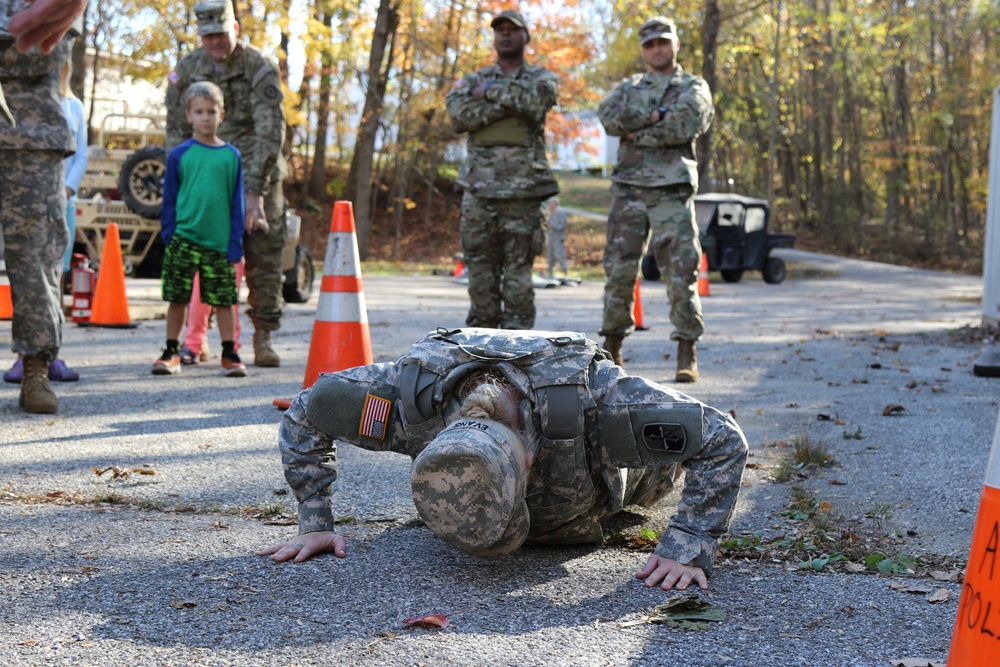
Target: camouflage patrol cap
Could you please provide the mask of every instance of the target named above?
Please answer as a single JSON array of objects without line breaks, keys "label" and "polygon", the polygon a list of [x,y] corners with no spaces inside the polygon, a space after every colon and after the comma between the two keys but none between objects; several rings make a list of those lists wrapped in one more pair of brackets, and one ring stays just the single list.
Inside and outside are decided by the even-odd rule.
[{"label": "camouflage patrol cap", "polygon": [[196,5],[194,9],[198,23],[198,34],[201,36],[228,32],[235,23],[235,17],[231,0],[205,0]]},{"label": "camouflage patrol cap", "polygon": [[508,9],[501,12],[492,19],[490,26],[495,29],[498,23],[504,20],[506,20],[518,27],[525,30],[526,35],[530,40],[530,34],[526,20],[520,12],[512,9]]},{"label": "camouflage patrol cap", "polygon": [[677,38],[676,26],[672,19],[661,16],[657,16],[649,19],[642,24],[639,29],[640,44],[645,44],[650,41],[656,39],[661,38],[673,40]]},{"label": "camouflage patrol cap", "polygon": [[521,482],[524,466],[517,456],[521,449],[514,443],[518,438],[510,429],[494,421],[480,419],[462,418],[446,427],[415,459],[411,472],[411,486],[415,506],[420,516],[437,537],[473,555],[488,558],[504,556],[516,550],[526,539],[530,524]]}]

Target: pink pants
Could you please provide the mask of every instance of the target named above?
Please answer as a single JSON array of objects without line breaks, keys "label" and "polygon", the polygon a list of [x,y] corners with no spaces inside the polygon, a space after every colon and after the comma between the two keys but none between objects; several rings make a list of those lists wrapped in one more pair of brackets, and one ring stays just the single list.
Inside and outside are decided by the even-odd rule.
[{"label": "pink pants", "polygon": [[[197,354],[201,351],[207,329],[209,318],[213,307],[200,301],[200,274],[195,274],[187,322],[187,330],[183,345]],[[238,303],[235,307],[235,316],[234,347],[237,352],[241,346],[239,341],[241,330],[239,316],[239,308]],[[242,285],[244,273],[244,261],[235,264],[237,289]]]}]

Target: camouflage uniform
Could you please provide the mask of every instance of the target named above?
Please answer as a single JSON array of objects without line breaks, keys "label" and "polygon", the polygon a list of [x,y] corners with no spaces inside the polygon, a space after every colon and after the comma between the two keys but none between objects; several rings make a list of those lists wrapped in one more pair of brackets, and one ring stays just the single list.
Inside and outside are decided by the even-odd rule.
[{"label": "camouflage uniform", "polygon": [[[675,328],[671,339],[697,341],[704,332],[704,322],[696,286],[701,250],[692,196],[698,189],[697,163],[694,150],[695,139],[707,130],[715,115],[711,92],[703,78],[686,73],[679,65],[671,75],[651,71],[628,78],[599,105],[598,115],[608,135],[621,137],[611,190],[613,198],[609,213],[606,248],[603,261],[606,277],[603,325],[600,334],[607,336],[624,336],[634,331],[635,323],[632,313],[635,281],[648,244],[652,244],[654,256],[667,284],[667,292],[671,305],[670,319]],[[654,123],[650,120],[651,111],[660,109],[661,119]]]},{"label": "camouflage uniform", "polygon": [[204,48],[199,48],[183,57],[168,77],[166,150],[170,150],[191,136],[192,128],[186,119],[182,96],[189,85],[196,81],[211,81],[223,89],[226,116],[218,130],[218,137],[235,145],[242,154],[246,193],[263,193],[263,203],[269,230],[245,235],[244,248],[246,262],[245,275],[249,291],[247,312],[258,332],[279,330],[283,301],[282,252],[287,234],[283,180],[287,173],[282,147],[286,127],[279,70],[275,61],[253,46],[238,44],[226,63],[216,63]]},{"label": "camouflage uniform", "polygon": [[[558,81],[555,75],[542,67],[523,64],[516,71],[506,76],[499,65],[489,66],[461,79],[446,96],[447,108],[456,131],[469,134],[467,157],[460,170],[457,182],[464,190],[460,231],[465,264],[468,268],[470,309],[466,322],[469,326],[529,329],[534,326],[535,310],[531,273],[534,259],[545,247],[541,202],[559,191],[546,157],[544,129],[547,112],[558,102]],[[482,82],[488,83],[484,99],[476,98],[471,93]]]},{"label": "camouflage uniform", "polygon": [[[4,254],[14,308],[12,328],[13,352],[31,357],[55,358],[61,343],[63,314],[60,281],[63,254],[69,240],[65,217],[64,158],[75,150],[61,106],[60,68],[69,59],[73,37],[66,37],[47,55],[41,54],[36,47],[25,55],[16,50],[13,38],[0,39],[0,79],[9,109],[17,125],[0,122],[0,221],[4,242]],[[6,2],[0,1],[0,7],[6,11]]]},{"label": "camouflage uniform", "polygon": [[[437,330],[413,345],[408,355],[395,362],[363,366],[321,376],[315,385],[299,394],[283,417],[279,436],[285,475],[299,502],[299,529],[301,533],[334,529],[330,486],[337,476],[336,440],[373,450],[391,451],[417,458],[443,430],[455,428],[464,387],[472,375],[501,375],[521,396],[520,421],[537,435],[538,447],[524,494],[531,523],[526,532],[528,544],[571,544],[600,542],[603,538],[600,522],[631,504],[651,506],[671,490],[680,465],[687,473],[678,509],[655,550],[658,555],[711,571],[718,539],[729,526],[747,456],[746,439],[731,417],[679,392],[627,374],[583,334],[567,332],[519,332],[488,329]],[[377,429],[363,436],[369,401],[384,401],[388,408]]]},{"label": "camouflage uniform", "polygon": [[555,266],[559,265],[564,275],[568,274],[566,242],[568,225],[568,219],[566,211],[561,208],[556,208],[549,216],[547,227],[548,231],[548,253],[547,257],[549,274],[550,277],[554,276]]}]

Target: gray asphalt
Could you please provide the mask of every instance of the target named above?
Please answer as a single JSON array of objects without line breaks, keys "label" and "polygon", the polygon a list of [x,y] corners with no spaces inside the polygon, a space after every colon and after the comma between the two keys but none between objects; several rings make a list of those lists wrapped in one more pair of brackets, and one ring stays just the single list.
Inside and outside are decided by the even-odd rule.
[{"label": "gray asphalt", "polygon": [[[527,548],[500,562],[482,562],[444,545],[414,521],[406,458],[343,447],[335,510],[355,521],[344,526],[349,558],[323,557],[301,565],[275,564],[254,553],[296,532],[280,518],[294,512],[281,473],[275,438],[280,414],[270,401],[293,395],[302,385],[316,303],[290,306],[275,342],[284,364],[237,380],[220,376],[217,357],[174,378],[148,373],[165,337],[163,320],[140,320],[132,330],[66,326],[62,357],[82,374],[81,382],[56,385],[62,403],[55,416],[25,415],[16,406],[17,386],[0,386],[0,665],[442,665],[888,665],[905,658],[946,659],[961,583],[873,575],[804,571],[793,562],[721,561],[705,598],[727,614],[724,621],[696,634],[658,625],[626,625],[671,596],[633,579],[647,556],[623,547],[552,549]],[[791,276],[781,285],[767,285],[752,273],[737,284],[713,283],[704,304],[708,333],[698,348],[703,380],[681,389],[736,416],[751,442],[752,456],[732,531],[777,536],[795,531],[784,515],[794,484],[775,482],[770,471],[796,438],[827,446],[837,464],[795,481],[848,520],[864,522],[873,508],[882,507],[883,532],[898,531],[901,554],[965,559],[993,438],[1000,379],[974,377],[971,367],[991,342],[980,333],[982,279],[861,262],[790,250]],[[363,278],[375,360],[395,359],[428,330],[463,324],[467,306],[466,290],[448,277],[415,276]],[[624,354],[628,371],[670,384],[674,355],[663,285],[646,281],[641,288],[646,330],[625,340]],[[580,330],[595,338],[601,315],[601,283],[538,291],[538,328]],[[130,307],[144,318],[157,310],[155,283],[129,280]],[[444,630],[406,629],[404,618],[444,613],[451,624]],[[950,598],[940,603],[890,587],[899,582],[949,590]],[[621,521],[662,527],[672,510],[667,503]],[[131,473],[125,478],[94,472],[114,466]],[[10,323],[0,321],[0,345],[10,342]],[[904,409],[891,417],[881,414],[892,403]]]}]

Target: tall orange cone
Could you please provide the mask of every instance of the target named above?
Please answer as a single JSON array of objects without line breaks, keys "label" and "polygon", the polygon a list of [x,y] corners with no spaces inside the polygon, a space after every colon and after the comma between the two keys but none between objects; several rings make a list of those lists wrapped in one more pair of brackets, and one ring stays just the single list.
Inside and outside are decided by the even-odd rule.
[{"label": "tall orange cone", "polygon": [[457,278],[461,276],[464,271],[463,256],[456,254],[455,258],[456,262],[453,271],[452,276]]},{"label": "tall orange cone", "polygon": [[640,280],[637,278],[634,289],[633,315],[635,322],[635,330],[642,331],[648,329],[644,325],[643,313],[641,299],[640,284]]},{"label": "tall orange cone", "polygon": [[104,237],[104,246],[91,309],[91,317],[86,325],[91,326],[119,327],[124,328],[135,327],[130,317],[125,285],[125,274],[121,251],[120,233],[117,223],[112,222],[107,225]]},{"label": "tall orange cone", "polygon": [[698,293],[699,297],[705,297],[710,296],[710,291],[709,270],[707,254],[702,252],[697,281]]},{"label": "tall orange cone", "polygon": [[11,288],[5,272],[0,275],[0,320],[10,320],[13,316],[13,308],[11,292]]},{"label": "tall orange cone", "polygon": [[1000,420],[998,420],[984,486],[975,524],[962,592],[958,608],[947,665],[951,667],[992,667],[996,665],[1000,651],[1000,443]]},{"label": "tall orange cone", "polygon": [[303,387],[311,387],[321,372],[333,372],[373,362],[367,313],[363,290],[352,205],[350,201],[336,201],[334,207],[318,304]]}]

